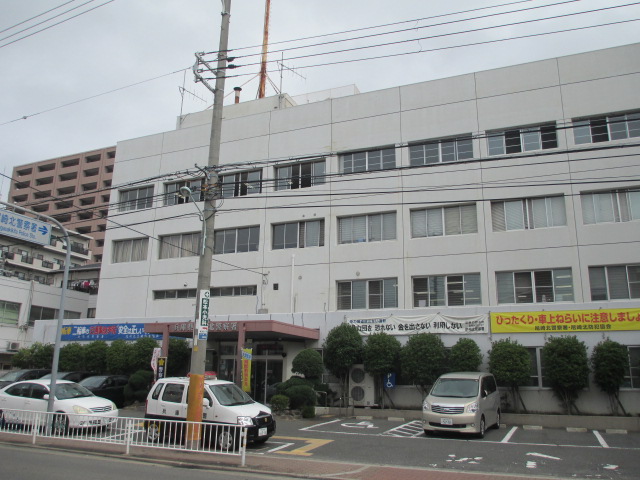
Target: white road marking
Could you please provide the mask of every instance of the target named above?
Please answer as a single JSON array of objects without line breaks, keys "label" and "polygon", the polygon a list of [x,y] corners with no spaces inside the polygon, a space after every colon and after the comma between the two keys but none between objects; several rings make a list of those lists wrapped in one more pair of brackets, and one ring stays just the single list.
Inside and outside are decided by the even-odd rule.
[{"label": "white road marking", "polygon": [[511,438],[515,433],[518,428],[519,427],[515,426],[511,428],[511,429],[505,436],[501,441],[501,443],[509,443],[509,442]]},{"label": "white road marking", "polygon": [[272,449],[266,450],[268,451],[264,453],[271,453],[288,447],[294,445],[294,443],[285,443],[277,447]]},{"label": "white road marking", "polygon": [[602,467],[605,469],[612,470],[617,470],[619,467],[616,465],[606,465]]},{"label": "white road marking", "polygon": [[593,430],[593,433],[596,438],[600,444],[603,448],[609,448],[608,444],[597,430]]},{"label": "white road marking", "polygon": [[335,423],[342,421],[342,419],[336,419],[327,422],[311,425],[312,426],[301,428],[300,430],[304,431],[306,430],[310,430],[315,428],[318,427]]},{"label": "white road marking", "polygon": [[349,428],[358,428],[362,429],[363,428],[370,429],[375,428],[379,428],[372,423],[367,421],[360,421],[362,422],[354,423],[345,423],[341,424],[341,426]]},{"label": "white road marking", "polygon": [[534,452],[531,452],[526,454],[528,456],[534,456],[547,459],[557,460],[561,460],[561,458],[548,455]]},{"label": "white road marking", "polygon": [[533,469],[537,468],[537,463],[533,461],[527,461],[526,466],[526,468]]}]

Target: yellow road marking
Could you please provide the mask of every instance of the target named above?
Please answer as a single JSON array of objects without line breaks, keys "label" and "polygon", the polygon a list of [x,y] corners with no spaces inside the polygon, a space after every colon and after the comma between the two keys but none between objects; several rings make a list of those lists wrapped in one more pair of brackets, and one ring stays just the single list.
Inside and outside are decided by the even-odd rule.
[{"label": "yellow road marking", "polygon": [[317,448],[332,442],[334,440],[330,440],[307,438],[294,437],[278,436],[274,436],[273,439],[278,439],[300,441],[304,442],[306,444],[305,446],[288,451],[278,451],[273,453],[289,455],[306,456],[312,456],[313,454],[308,452]]}]

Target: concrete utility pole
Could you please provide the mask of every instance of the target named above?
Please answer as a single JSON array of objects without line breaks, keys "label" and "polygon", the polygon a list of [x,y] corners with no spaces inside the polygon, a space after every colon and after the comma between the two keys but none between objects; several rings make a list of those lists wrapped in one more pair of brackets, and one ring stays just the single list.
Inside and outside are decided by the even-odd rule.
[{"label": "concrete utility pole", "polygon": [[[187,414],[187,421],[201,422],[202,418],[208,323],[209,292],[211,285],[214,238],[215,203],[218,196],[218,177],[214,170],[219,164],[224,91],[227,63],[229,25],[231,0],[222,0],[223,7],[217,63],[214,94],[213,115],[212,119],[206,184],[203,188],[205,194],[203,220],[203,248],[200,254],[197,287],[198,291],[196,307],[192,355]],[[190,440],[200,440],[200,428],[194,428],[190,436]]]}]

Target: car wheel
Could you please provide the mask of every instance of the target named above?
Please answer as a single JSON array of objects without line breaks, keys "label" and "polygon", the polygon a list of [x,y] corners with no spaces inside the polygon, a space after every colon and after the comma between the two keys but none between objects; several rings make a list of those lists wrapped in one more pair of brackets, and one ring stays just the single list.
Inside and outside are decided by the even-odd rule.
[{"label": "car wheel", "polygon": [[500,429],[501,415],[500,409],[497,410],[497,415],[496,422],[494,426],[495,429]]},{"label": "car wheel", "polygon": [[234,435],[232,430],[227,428],[222,428],[217,437],[217,443],[219,448],[224,451],[233,450],[237,448],[239,444],[239,435]]},{"label": "car wheel", "polygon": [[68,418],[65,414],[61,413],[57,413],[53,416],[52,425],[52,433],[55,435],[62,435],[66,434],[69,428],[69,423]]},{"label": "car wheel", "polygon": [[479,430],[477,434],[478,438],[483,439],[485,435],[486,424],[484,415],[480,418]]},{"label": "car wheel", "polygon": [[146,427],[146,435],[149,442],[155,443],[159,441],[161,434],[161,427],[159,422],[147,422]]}]

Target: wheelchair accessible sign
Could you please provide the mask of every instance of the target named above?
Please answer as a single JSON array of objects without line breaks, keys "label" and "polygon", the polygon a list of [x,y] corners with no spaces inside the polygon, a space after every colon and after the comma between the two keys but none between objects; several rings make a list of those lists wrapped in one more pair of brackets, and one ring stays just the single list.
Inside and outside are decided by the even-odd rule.
[{"label": "wheelchair accessible sign", "polygon": [[386,374],[385,374],[383,379],[384,381],[384,388],[387,389],[392,389],[396,387],[396,373],[388,373]]}]

